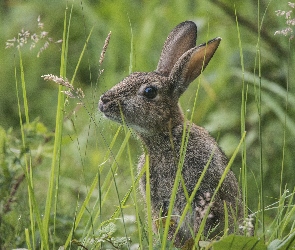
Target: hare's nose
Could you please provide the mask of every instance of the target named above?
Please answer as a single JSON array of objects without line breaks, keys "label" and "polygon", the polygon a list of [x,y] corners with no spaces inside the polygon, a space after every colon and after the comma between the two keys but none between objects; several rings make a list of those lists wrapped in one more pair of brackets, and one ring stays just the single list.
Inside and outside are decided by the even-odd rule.
[{"label": "hare's nose", "polygon": [[103,94],[100,98],[100,102],[103,102],[104,104],[110,101],[110,98],[105,94]]},{"label": "hare's nose", "polygon": [[100,98],[98,105],[99,110],[102,112],[104,112],[104,110],[105,104],[110,100],[104,96],[106,95],[102,95]]},{"label": "hare's nose", "polygon": [[102,112],[103,112],[104,106],[104,104],[100,98],[98,105],[98,109]]},{"label": "hare's nose", "polygon": [[111,98],[105,93],[106,94],[103,94],[100,98],[98,105],[99,110],[102,112],[104,112],[106,110],[106,106],[107,107],[109,102],[111,102]]}]

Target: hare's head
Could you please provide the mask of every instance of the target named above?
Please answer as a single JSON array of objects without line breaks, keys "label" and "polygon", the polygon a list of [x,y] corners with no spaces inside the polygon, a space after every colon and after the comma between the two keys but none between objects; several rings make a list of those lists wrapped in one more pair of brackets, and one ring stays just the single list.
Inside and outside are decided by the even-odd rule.
[{"label": "hare's head", "polygon": [[160,131],[167,131],[169,127],[178,125],[183,122],[183,115],[181,110],[178,105],[178,99],[192,81],[198,77],[207,65],[217,48],[220,42],[221,38],[216,38],[202,45],[196,46],[197,27],[192,21],[186,21],[175,27],[169,35],[164,45],[157,68],[154,72],[142,73],[141,72],[133,73],[105,93],[100,97],[99,106],[100,111],[107,117],[118,122],[124,121],[128,125],[140,133],[153,134]]}]

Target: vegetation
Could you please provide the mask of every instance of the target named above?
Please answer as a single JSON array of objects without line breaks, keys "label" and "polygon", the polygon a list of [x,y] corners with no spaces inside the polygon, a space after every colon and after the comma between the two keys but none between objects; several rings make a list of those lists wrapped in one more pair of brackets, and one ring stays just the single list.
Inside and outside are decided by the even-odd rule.
[{"label": "vegetation", "polygon": [[[222,37],[221,45],[198,83],[192,84],[180,101],[189,118],[193,109],[193,121],[210,131],[230,159],[242,142],[239,152],[233,160],[231,168],[239,178],[244,201],[255,218],[255,237],[237,236],[228,236],[217,242],[201,242],[202,247],[217,249],[238,249],[244,247],[248,249],[289,249],[295,246],[294,221],[295,217],[294,198],[295,99],[294,60],[294,4],[287,1],[233,1],[229,0],[189,1],[74,1],[17,0],[0,2],[1,20],[0,51],[1,55],[0,80],[0,249],[26,248],[31,249],[57,249],[62,246],[66,249],[133,249],[149,247],[155,249],[169,247],[162,244],[161,235],[154,235],[150,229],[151,219],[142,199],[137,192],[138,176],[135,164],[142,150],[140,143],[131,131],[102,117],[97,110],[97,103],[100,95],[132,71],[150,71],[155,69],[165,38],[173,27],[186,19],[195,21],[198,26],[198,44],[218,36]],[[111,30],[110,40],[105,42]],[[49,78],[56,81],[43,81]]]}]

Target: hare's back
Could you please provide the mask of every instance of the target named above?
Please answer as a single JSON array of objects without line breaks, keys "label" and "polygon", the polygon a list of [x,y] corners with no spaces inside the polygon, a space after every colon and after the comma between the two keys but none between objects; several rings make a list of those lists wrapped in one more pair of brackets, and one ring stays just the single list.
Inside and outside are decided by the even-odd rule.
[{"label": "hare's back", "polygon": [[[188,123],[186,130],[188,134],[189,138],[186,150],[186,158],[188,161],[192,160],[200,163],[202,170],[209,161],[210,163],[210,168],[215,168],[215,170],[219,172],[223,172],[227,164],[227,159],[225,155],[218,145],[214,138],[211,136],[207,130],[201,127],[194,124]],[[177,132],[176,138],[182,136],[183,132],[183,128],[178,128],[176,134]],[[190,164],[189,162],[186,164]]]},{"label": "hare's back", "polygon": [[[188,179],[195,170],[193,169],[197,168],[198,176],[200,175],[200,171],[204,171],[203,170],[208,163],[209,166],[206,172],[203,183],[201,189],[210,190],[214,192],[227,166],[228,162],[227,158],[223,152],[219,147],[217,143],[207,130],[192,123],[190,134],[190,138],[188,144],[185,162],[184,167],[184,174]],[[242,211],[241,206],[242,204],[239,198],[239,189],[237,180],[233,172],[230,170],[227,174],[224,180],[218,193],[219,198],[234,205],[238,199],[238,206],[240,211]],[[196,183],[196,181],[189,180],[187,183],[190,185],[190,183]]]}]

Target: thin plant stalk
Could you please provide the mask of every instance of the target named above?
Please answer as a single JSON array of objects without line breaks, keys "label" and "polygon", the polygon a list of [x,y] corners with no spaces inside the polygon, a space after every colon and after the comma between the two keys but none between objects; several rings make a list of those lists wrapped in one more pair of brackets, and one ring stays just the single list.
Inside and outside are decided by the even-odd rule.
[{"label": "thin plant stalk", "polygon": [[[240,60],[242,71],[242,90],[241,111],[241,136],[246,130],[246,113],[247,93],[247,89],[245,85],[244,72],[245,72],[244,63],[243,50],[241,36],[240,32],[238,19],[236,9],[235,7],[236,24],[239,43],[240,55]],[[244,218],[248,218],[247,192],[248,188],[247,187],[247,165],[246,150],[247,146],[245,141],[244,140],[242,147],[242,167],[241,172],[242,192],[242,196],[244,207],[243,205],[243,210]]]},{"label": "thin plant stalk", "polygon": [[[191,207],[191,204],[197,192],[206,173],[212,159],[214,152],[212,152],[209,159],[200,176],[197,183],[196,184],[193,191],[190,196],[185,207],[181,216],[179,220],[179,222],[177,228],[176,228],[174,236],[172,241],[174,242],[176,235],[180,228],[184,220],[187,213]],[[200,231],[202,231],[201,229]]]},{"label": "thin plant stalk", "polygon": [[[133,189],[133,196],[135,209],[137,226],[138,230],[139,245],[140,249],[143,249],[142,234],[142,230],[139,213],[138,203],[136,191],[135,186],[136,186],[134,173],[133,168],[131,153],[130,146],[128,142],[127,146],[127,150],[129,162],[131,176]],[[129,70],[129,74],[131,74],[133,69],[133,55],[134,57],[133,50],[133,39],[134,41],[133,31],[130,19],[128,16],[129,21],[131,37],[130,50],[130,55]],[[127,126],[124,126],[125,131],[125,135],[127,132]]]},{"label": "thin plant stalk", "polygon": [[[211,200],[215,200],[214,199],[229,171],[239,151],[241,146],[245,139],[246,133],[245,131],[244,134],[242,136],[238,145],[229,161],[223,173],[215,190],[212,196]],[[195,243],[193,249],[194,249],[199,246],[197,245],[201,238],[202,230],[199,230],[196,236],[194,241]],[[206,221],[210,211],[210,209],[207,209],[206,212],[205,216],[203,218],[201,223],[200,228],[204,228],[205,226]]]},{"label": "thin plant stalk", "polygon": [[[33,247],[35,247],[35,223],[36,221],[40,232],[41,244],[41,249],[46,248],[44,249],[49,249],[48,243],[46,240],[46,234],[44,230],[43,230],[40,211],[37,203],[35,197],[33,186],[33,177],[31,160],[31,156],[25,153],[25,176],[27,181],[29,198],[30,215],[32,235],[34,234],[33,239]],[[25,113],[25,120],[28,125],[29,123],[29,112],[26,91],[26,85],[25,80],[24,69],[22,61],[22,57],[20,48],[18,48],[20,64],[21,76],[21,82],[22,88],[23,98]],[[26,143],[26,139],[21,112],[19,95],[18,94],[18,87],[16,73],[15,71],[16,87],[17,97],[21,131],[22,137],[22,144],[25,149]]]},{"label": "thin plant stalk", "polygon": [[290,64],[291,46],[291,42],[289,38],[289,50],[287,62],[288,67],[287,70],[286,89],[285,112],[284,123],[283,140],[282,159],[281,171],[280,176],[280,183],[281,181],[280,188],[280,195],[282,194],[283,184],[283,177],[284,169],[285,157],[286,143],[286,139],[287,121],[287,117],[289,101],[289,89],[290,71]]},{"label": "thin plant stalk", "polygon": [[[61,91],[65,88],[59,84],[58,93],[58,101],[56,115],[55,133],[53,153],[52,159],[51,170],[48,189],[47,194],[46,205],[44,214],[43,227],[46,233],[47,240],[48,242],[49,225],[49,221],[51,210],[52,203],[54,200],[54,216],[53,220],[54,228],[54,237],[55,235],[55,225],[57,208],[58,200],[59,174],[60,168],[60,160],[62,139],[63,123],[63,116],[64,95]],[[69,36],[69,27],[70,27],[73,5],[72,6],[69,19],[67,26],[67,9],[66,7],[64,21],[63,38],[61,55],[60,76],[62,77],[66,77],[66,72],[67,56]],[[54,188],[54,182],[55,184],[55,191]]]},{"label": "thin plant stalk", "polygon": [[26,227],[25,232],[26,243],[29,250],[33,249],[31,245],[29,231]]},{"label": "thin plant stalk", "polygon": [[142,229],[140,221],[139,211],[138,202],[135,185],[136,184],[132,161],[131,152],[129,142],[127,145],[127,150],[129,162],[131,176],[132,182],[133,200],[135,201],[133,201],[135,209],[136,219],[138,232],[139,244],[140,249],[143,249],[142,234]]},{"label": "thin plant stalk", "polygon": [[[82,237],[83,238],[89,237],[90,236],[92,230],[92,234],[94,235],[93,226],[94,220],[95,222],[98,218],[99,220],[99,224],[102,225],[103,223],[103,219],[101,215],[103,215],[101,213],[103,205],[106,200],[107,199],[102,199],[102,193],[105,193],[105,189],[107,189],[106,193],[108,193],[109,189],[112,184],[111,179],[111,175],[110,171],[108,172],[107,177],[104,178],[104,181],[102,185],[101,180],[101,173],[103,169],[104,165],[109,158],[112,151],[113,146],[114,146],[118,136],[121,129],[121,127],[119,127],[113,138],[112,142],[110,144],[106,153],[104,157],[103,163],[98,166],[98,186],[99,194],[94,204],[92,209],[91,214],[95,214],[92,220],[92,216],[88,221],[86,227],[88,231],[86,233],[86,229],[84,232],[85,232]],[[110,166],[114,168],[115,165]]]},{"label": "thin plant stalk", "polygon": [[264,241],[265,239],[265,215],[264,210],[265,206],[264,201],[264,178],[263,157],[263,150],[262,129],[262,117],[261,92],[262,94],[261,87],[262,80],[261,69],[261,51],[260,46],[261,48],[260,35],[261,30],[260,17],[260,0],[257,0],[258,7],[257,11],[258,29],[258,38],[257,47],[258,65],[258,69],[259,87],[258,91],[259,96],[258,103],[259,126],[259,133],[260,153],[260,179],[261,177],[260,184],[260,196],[261,214],[261,218],[262,230]]},{"label": "thin plant stalk", "polygon": [[150,180],[149,161],[149,156],[146,152],[145,162],[145,166],[144,164],[146,175],[145,173],[146,179],[146,197],[147,211],[148,229],[148,238],[149,250],[152,250],[153,248],[153,236],[152,221],[151,202],[151,197]]},{"label": "thin plant stalk", "polygon": [[[20,120],[20,125],[22,140],[22,144],[24,148],[26,144],[25,139],[25,135],[22,116],[21,111],[21,107],[19,94],[18,85],[17,75],[16,66],[15,67],[15,77],[16,91],[18,107],[19,118]],[[28,193],[29,197],[28,201],[29,201],[30,218],[31,230],[32,238],[33,250],[35,247],[35,226],[34,211],[33,209],[31,193],[29,192]],[[29,168],[27,158],[25,154],[25,161],[26,167],[24,171],[29,185],[31,184],[32,179],[28,178],[29,174],[28,175]],[[22,74],[22,85],[24,85],[25,84],[24,79],[24,71],[22,62],[22,58],[20,48],[18,49],[20,60],[20,66]],[[27,236],[26,240],[28,247],[30,244],[29,231],[28,230],[26,234]],[[24,105],[26,110],[28,110],[27,103],[27,101],[24,101]],[[23,98],[26,100],[26,95],[27,94],[23,93]],[[23,86],[22,89],[25,90],[25,86]],[[28,112],[26,116],[29,121],[28,117]],[[29,187],[28,190],[29,191]]]},{"label": "thin plant stalk", "polygon": [[[76,230],[81,220],[83,215],[84,215],[86,208],[88,205],[92,195],[97,185],[98,181],[98,175],[97,173],[90,187],[86,197],[82,205],[80,210],[75,217],[75,221],[73,229],[70,234],[69,234],[64,246],[65,250],[66,249],[72,239],[74,231]],[[78,207],[78,204],[77,205]]]},{"label": "thin plant stalk", "polygon": [[164,234],[163,235],[162,248],[160,249],[164,250],[166,248],[167,240],[168,233],[170,225],[170,221],[174,204],[176,197],[176,195],[180,181],[182,177],[182,169],[184,162],[185,154],[189,137],[189,130],[187,133],[186,126],[186,121],[183,127],[183,133],[181,146],[180,153],[179,162],[178,162],[176,175],[173,186],[169,203],[168,211],[167,216],[165,220]]}]

